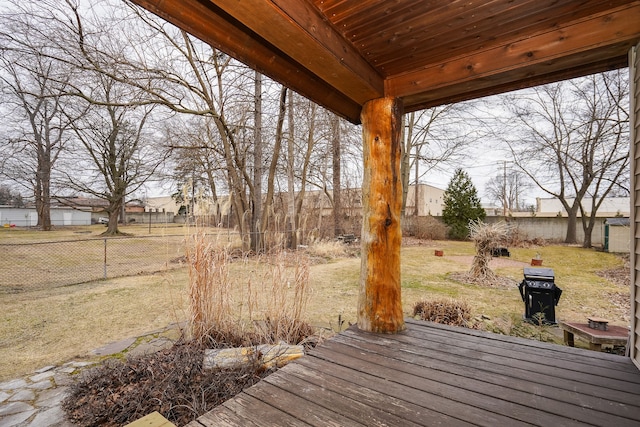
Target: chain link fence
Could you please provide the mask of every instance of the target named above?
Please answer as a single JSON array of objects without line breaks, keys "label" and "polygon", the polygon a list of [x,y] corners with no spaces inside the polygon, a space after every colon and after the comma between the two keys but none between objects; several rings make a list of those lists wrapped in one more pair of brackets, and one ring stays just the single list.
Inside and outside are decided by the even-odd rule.
[{"label": "chain link fence", "polygon": [[[71,285],[109,278],[147,274],[179,268],[185,265],[185,247],[187,235],[183,233],[170,235],[99,237],[50,241],[9,242],[0,244],[0,294],[16,293]],[[244,242],[238,231],[228,229],[206,234],[215,244],[230,245],[239,248],[248,246],[251,239],[251,233],[245,233]],[[261,233],[262,242],[268,246],[277,247],[287,241],[287,233],[275,232]],[[305,239],[298,244],[306,243]]]},{"label": "chain link fence", "polygon": [[7,293],[51,287],[57,287],[87,282],[95,280],[156,272],[181,267],[184,255],[185,235],[175,235],[98,238],[24,243],[10,243],[0,244],[0,292]]}]

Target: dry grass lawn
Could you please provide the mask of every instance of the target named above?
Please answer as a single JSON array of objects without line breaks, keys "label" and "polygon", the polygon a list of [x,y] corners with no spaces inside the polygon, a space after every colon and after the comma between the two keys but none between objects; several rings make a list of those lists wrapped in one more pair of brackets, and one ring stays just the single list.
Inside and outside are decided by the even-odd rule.
[{"label": "dry grass lawn", "polygon": [[[73,358],[88,358],[91,350],[121,339],[138,336],[186,319],[187,274],[185,268],[161,274],[127,277],[58,288],[29,290],[12,293],[0,292],[0,303],[3,309],[0,315],[0,381],[28,373],[45,365],[62,363]],[[625,325],[629,322],[628,289],[596,274],[600,271],[621,268],[624,260],[613,255],[580,248],[557,245],[526,249],[511,249],[512,258],[495,260],[492,266],[499,275],[513,279],[513,287],[484,287],[462,283],[454,279],[453,273],[469,271],[474,248],[470,242],[427,241],[402,248],[403,310],[409,315],[415,302],[423,299],[449,297],[467,301],[478,318],[483,314],[487,329],[507,331],[521,318],[524,308],[516,285],[522,278],[522,269],[539,252],[545,267],[554,268],[557,282],[564,292],[555,313],[558,319],[583,320],[590,315],[609,318],[615,324]],[[308,308],[308,320],[328,333],[344,328],[355,321],[360,263],[359,257],[343,255],[337,256],[335,252],[326,254],[314,253],[310,276],[312,293]],[[251,260],[236,260],[229,269],[239,284],[251,282],[254,287],[265,277],[264,267]],[[247,289],[238,289],[233,297],[237,312],[247,309],[242,299]],[[433,256],[435,248],[444,250],[444,257]]]}]

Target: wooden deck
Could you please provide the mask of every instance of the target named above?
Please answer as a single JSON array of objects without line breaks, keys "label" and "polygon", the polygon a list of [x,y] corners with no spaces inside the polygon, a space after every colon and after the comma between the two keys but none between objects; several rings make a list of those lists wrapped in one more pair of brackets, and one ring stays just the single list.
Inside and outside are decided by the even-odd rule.
[{"label": "wooden deck", "polygon": [[191,427],[214,426],[402,426],[514,426],[527,425],[550,426],[640,426],[640,371],[626,357],[459,328],[407,320],[407,331],[396,335],[372,335],[351,328],[323,344],[301,359],[292,363],[187,426]]}]

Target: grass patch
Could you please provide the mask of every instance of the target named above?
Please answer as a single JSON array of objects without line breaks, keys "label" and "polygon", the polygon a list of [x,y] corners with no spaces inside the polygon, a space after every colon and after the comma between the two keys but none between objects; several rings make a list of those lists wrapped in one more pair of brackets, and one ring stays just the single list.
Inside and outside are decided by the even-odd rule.
[{"label": "grass patch", "polygon": [[0,356],[4,362],[0,378],[7,379],[31,372],[43,366],[64,362],[77,358],[87,358],[91,351],[106,344],[130,337],[142,335],[156,329],[163,328],[172,323],[185,319],[184,285],[186,276],[182,270],[166,275],[137,276],[50,289],[45,289],[9,295],[0,295],[0,304],[3,308],[0,318]]},{"label": "grass patch", "polygon": [[[26,374],[44,366],[87,357],[91,350],[128,337],[144,335],[173,323],[187,321],[187,269],[182,268],[159,274],[125,277],[62,287],[20,288],[14,293],[0,293],[0,357],[3,361],[0,381]],[[409,317],[416,301],[441,297],[458,299],[469,304],[475,317],[485,317],[483,324],[492,330],[532,337],[540,332],[527,325],[520,325],[524,306],[517,288],[486,288],[451,280],[450,273],[469,271],[474,250],[472,243],[440,241],[419,246],[403,247],[402,252],[403,310]],[[512,256],[507,261],[521,264],[500,266],[494,270],[498,275],[510,277],[518,282],[522,280],[522,268],[540,251],[544,267],[553,268],[556,274],[556,284],[564,290],[555,314],[557,319],[583,322],[587,316],[606,317],[614,324],[627,326],[629,318],[628,290],[595,273],[601,271],[622,268],[624,261],[615,255],[563,245],[553,245],[536,248],[510,248]],[[328,331],[338,331],[356,321],[360,268],[360,258],[347,255],[309,266],[309,285],[311,292],[306,308],[308,323]],[[269,274],[269,264],[260,259],[235,259],[229,265],[229,274],[239,281],[246,283],[252,279],[255,292]],[[230,309],[239,316],[248,316],[247,306],[240,302],[247,289],[233,289]],[[444,257],[434,257],[434,244],[444,251]]]}]

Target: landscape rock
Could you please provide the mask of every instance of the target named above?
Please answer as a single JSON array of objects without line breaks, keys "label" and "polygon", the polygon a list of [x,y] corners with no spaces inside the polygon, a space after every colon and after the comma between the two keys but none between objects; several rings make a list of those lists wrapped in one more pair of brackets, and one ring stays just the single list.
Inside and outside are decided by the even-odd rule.
[{"label": "landscape rock", "polygon": [[10,401],[18,401],[29,402],[34,400],[35,398],[35,393],[33,390],[27,389],[23,389],[14,394],[9,400]]},{"label": "landscape rock", "polygon": [[34,408],[30,410],[27,410],[23,412],[17,413],[13,415],[0,419],[2,427],[12,427],[17,426],[27,420],[37,412]]},{"label": "landscape rock", "polygon": [[53,385],[51,380],[50,379],[46,379],[41,381],[27,386],[28,388],[40,390],[45,390],[51,388]]},{"label": "landscape rock", "polygon": [[30,377],[29,379],[35,383],[39,382],[46,379],[53,377],[56,373],[52,371],[47,371],[35,375]]},{"label": "landscape rock", "polygon": [[4,402],[5,401],[11,397],[11,394],[7,393],[3,391],[1,391],[0,394],[0,403]]},{"label": "landscape rock", "polygon": [[17,379],[3,383],[0,384],[0,390],[11,390],[21,388],[26,386],[27,382],[23,379]]},{"label": "landscape rock", "polygon": [[43,412],[38,413],[34,419],[30,422],[29,427],[41,427],[60,426],[65,425],[72,426],[72,424],[66,420],[65,415],[61,407],[57,406],[58,407],[53,407]]},{"label": "landscape rock", "polygon": [[56,406],[61,404],[65,397],[68,390],[67,387],[58,387],[58,388],[47,390],[41,393],[40,394],[35,402],[35,406],[40,408],[44,407],[48,408]]},{"label": "landscape rock", "polygon": [[11,415],[24,412],[34,408],[32,406],[24,402],[12,402],[0,408],[0,417],[3,416]]},{"label": "landscape rock", "polygon": [[94,355],[103,356],[115,354],[119,353],[127,349],[137,341],[137,338],[133,337],[135,338],[130,338],[120,341],[108,344],[104,346],[94,350],[92,352]]}]

